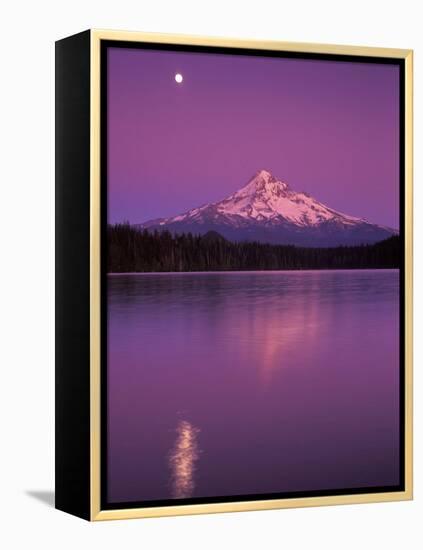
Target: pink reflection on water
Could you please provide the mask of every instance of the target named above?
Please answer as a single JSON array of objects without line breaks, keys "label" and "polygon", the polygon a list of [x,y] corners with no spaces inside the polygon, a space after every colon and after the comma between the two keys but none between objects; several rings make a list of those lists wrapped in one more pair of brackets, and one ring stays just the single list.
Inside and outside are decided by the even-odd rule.
[{"label": "pink reflection on water", "polygon": [[172,472],[171,474],[172,496],[175,498],[187,498],[192,496],[195,487],[194,474],[196,468],[195,463],[199,457],[199,453],[197,435],[201,430],[194,426],[189,422],[185,420],[181,420],[178,424],[176,431],[177,437],[175,444],[170,454],[169,463]]},{"label": "pink reflection on water", "polygon": [[309,304],[306,298],[298,301],[296,310],[287,312],[281,311],[276,308],[270,308],[257,315],[252,315],[250,319],[245,319],[244,326],[239,327],[244,331],[248,344],[245,351],[257,367],[258,382],[265,387],[272,383],[274,376],[278,374],[279,369],[292,368],[292,356],[298,353],[298,348],[303,348],[302,352],[303,364],[311,366],[313,350],[318,340],[321,317],[318,308],[313,304]]}]

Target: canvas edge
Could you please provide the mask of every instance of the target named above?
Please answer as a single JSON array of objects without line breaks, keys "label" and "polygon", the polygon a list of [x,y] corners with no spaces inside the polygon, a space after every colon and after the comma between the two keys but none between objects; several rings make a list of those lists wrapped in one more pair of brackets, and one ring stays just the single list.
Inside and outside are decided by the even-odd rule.
[{"label": "canvas edge", "polygon": [[404,56],[405,64],[405,173],[405,202],[404,206],[405,222],[405,489],[411,500],[413,496],[413,51],[408,49]]},{"label": "canvas edge", "polygon": [[[92,29],[91,33],[90,148],[90,294],[91,298],[90,323],[90,486],[90,520],[96,521],[249,511],[321,506],[387,502],[411,500],[413,496],[413,450],[412,429],[413,401],[412,350],[413,244],[412,180],[413,176],[413,50],[372,47],[237,39],[228,38]],[[405,298],[406,308],[405,333],[405,487],[403,491],[394,492],[333,496],[205,504],[180,505],[150,508],[134,508],[101,510],[100,447],[100,303],[100,133],[100,40],[109,40],[242,48],[326,54],[385,57],[403,59],[405,63],[405,269]]]}]

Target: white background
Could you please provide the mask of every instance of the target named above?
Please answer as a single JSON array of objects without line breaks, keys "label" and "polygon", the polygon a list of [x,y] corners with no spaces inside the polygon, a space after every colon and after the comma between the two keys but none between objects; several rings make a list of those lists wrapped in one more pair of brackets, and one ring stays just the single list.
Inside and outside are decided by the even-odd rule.
[{"label": "white background", "polygon": [[[287,548],[291,549],[422,548],[423,489],[422,466],[422,418],[423,412],[421,362],[422,291],[418,283],[422,276],[422,203],[421,182],[422,121],[423,35],[418,1],[324,0],[239,0],[121,0],[15,1],[1,4],[0,132],[1,140],[0,181],[1,190],[0,305],[1,323],[0,438],[0,545],[4,548],[115,548]],[[53,479],[54,371],[54,40],[80,31],[95,27],[266,39],[415,48],[415,281],[415,340],[415,500],[411,502],[361,505],[145,520],[136,520],[91,524],[57,511],[44,501],[52,501]]]}]

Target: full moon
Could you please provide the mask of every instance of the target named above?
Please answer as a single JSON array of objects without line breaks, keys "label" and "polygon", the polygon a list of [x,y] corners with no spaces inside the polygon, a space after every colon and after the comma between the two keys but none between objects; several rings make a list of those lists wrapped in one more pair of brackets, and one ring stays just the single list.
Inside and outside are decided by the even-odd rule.
[{"label": "full moon", "polygon": [[183,78],[182,74],[178,73],[176,74],[175,75],[175,80],[178,84],[182,83],[183,79]]}]

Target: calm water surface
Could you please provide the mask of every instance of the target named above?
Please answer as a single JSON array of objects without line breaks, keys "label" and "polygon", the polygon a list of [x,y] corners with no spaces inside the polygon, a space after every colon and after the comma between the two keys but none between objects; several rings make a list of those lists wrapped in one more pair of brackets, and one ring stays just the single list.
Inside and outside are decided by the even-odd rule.
[{"label": "calm water surface", "polygon": [[203,497],[391,485],[399,483],[399,273],[395,270],[374,271],[254,272],[116,275],[108,276],[108,373],[109,383],[108,408],[109,500],[113,502],[193,497]]}]

